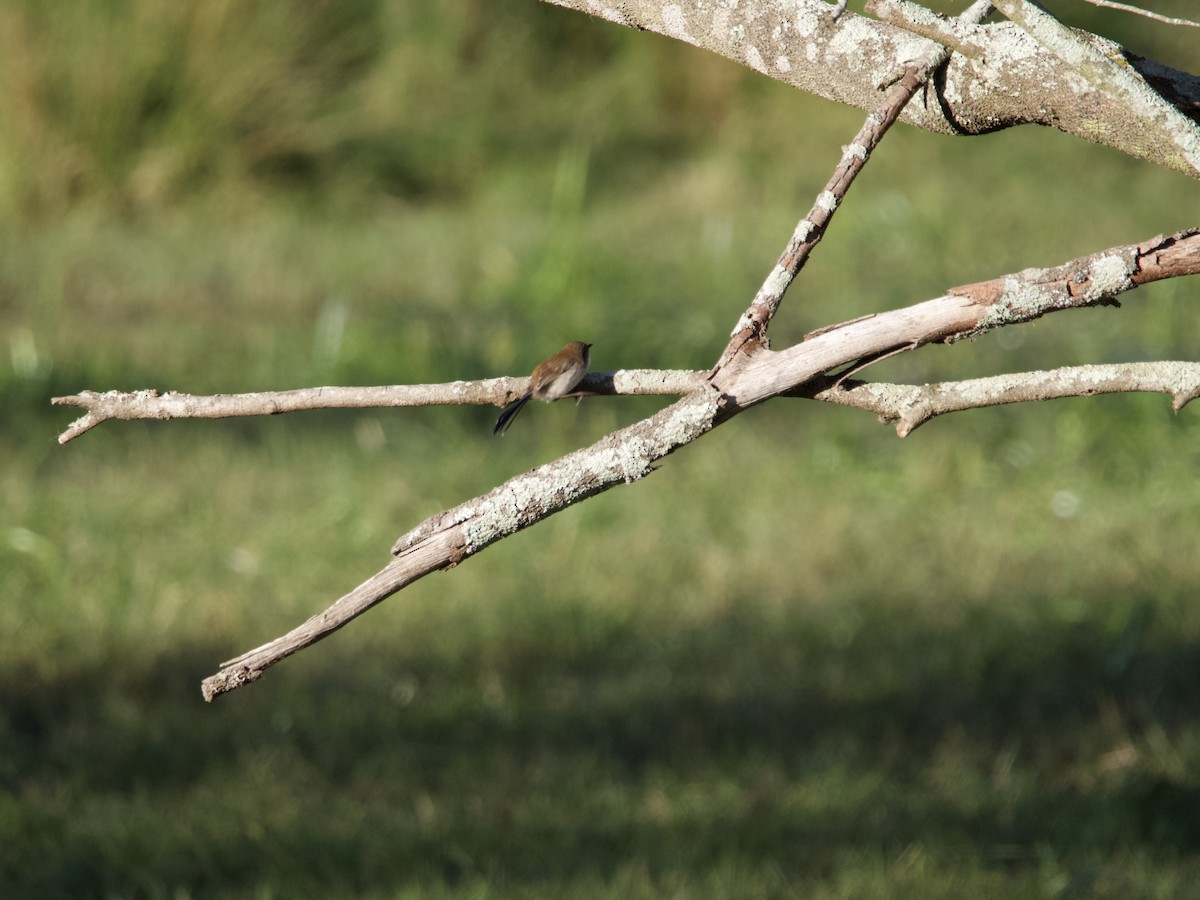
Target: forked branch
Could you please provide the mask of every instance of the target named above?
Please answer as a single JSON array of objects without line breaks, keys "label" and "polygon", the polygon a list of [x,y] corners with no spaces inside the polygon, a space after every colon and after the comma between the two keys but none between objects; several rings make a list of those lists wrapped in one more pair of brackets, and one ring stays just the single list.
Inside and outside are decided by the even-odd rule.
[{"label": "forked branch", "polygon": [[923,385],[871,383],[835,378],[824,379],[829,384],[811,383],[798,391],[797,395],[874,412],[885,422],[894,423],[898,436],[903,438],[934,417],[949,413],[1000,405],[1116,393],[1147,392],[1164,393],[1172,396],[1172,408],[1177,413],[1200,395],[1200,363],[1187,361],[1157,361],[1150,362],[1077,366]]},{"label": "forked branch", "polygon": [[[474,381],[460,381],[438,384],[347,387],[317,387],[284,391],[210,395],[206,396],[146,389],[132,392],[87,392],[52,398],[52,404],[85,408],[88,412],[67,427],[57,439],[63,445],[108,420],[215,418],[269,415],[308,410],[418,407],[435,405],[484,404],[505,405],[525,391],[529,378],[504,377]],[[681,395],[695,387],[685,373],[659,370],[625,370],[587,375],[579,391],[591,395]]]},{"label": "forked branch", "polygon": [[578,501],[619,484],[635,482],[651,472],[655,462],[709,429],[716,413],[716,392],[704,385],[648,419],[610,435],[595,444],[513,478],[476,499],[432,517],[398,540],[393,550],[395,558],[380,571],[325,610],[282,637],[223,664],[221,671],[201,682],[203,695],[208,700],[260,677],[264,669],[332,633],[385,598],[430,572],[450,568],[495,542],[549,516]]},{"label": "forked branch", "polygon": [[[836,211],[877,145],[915,95],[927,82],[932,72],[945,63],[951,53],[947,48],[935,44],[928,47],[918,59],[907,65],[888,90],[879,108],[870,114],[850,144],[843,148],[843,154],[831,177],[806,216],[800,220],[776,265],[735,327],[730,340],[712,372],[713,377],[754,345],[753,349],[767,346],[766,332],[772,318],[778,310],[785,293],[823,236]],[[966,24],[977,24],[988,15],[992,8],[989,0],[977,0],[956,20]]]},{"label": "forked branch", "polygon": [[[960,289],[921,304],[832,327],[781,352],[758,352],[748,365],[724,370],[719,385],[706,381],[659,413],[549,464],[519,475],[489,492],[429,518],[396,541],[391,562],[366,582],[291,632],[229,662],[201,684],[206,700],[260,677],[264,669],[329,634],[406,585],[432,571],[452,567],[491,544],[589,496],[644,478],[659,460],[750,406],[787,392],[800,392],[821,374],[896,348],[957,339],[1064,309],[1113,304],[1116,296],[1144,282],[1200,270],[1200,233],[1200,229],[1094,254],[1050,270],[1031,270]],[[923,398],[888,397],[845,384],[822,399],[858,405],[915,427],[930,416],[950,410],[971,392],[994,403],[1009,402],[1015,386],[967,384],[956,398],[947,386]],[[1194,378],[1189,387],[1168,367],[1158,372],[1155,390],[1169,384],[1177,406],[1196,393],[1195,368],[1178,375]],[[1080,392],[1095,392],[1094,381]],[[1079,372],[1078,377],[1086,383],[1089,373]]]},{"label": "forked branch", "polygon": [[[1153,362],[1089,365],[1008,374],[986,378],[918,385],[859,381],[841,375],[819,378],[780,396],[811,399],[875,413],[886,422],[894,422],[901,438],[931,418],[946,413],[997,405],[1113,393],[1157,392],[1171,394],[1176,413],[1200,393],[1200,363],[1181,361]],[[59,436],[62,444],[106,419],[212,418],[274,414],[287,411],[346,408],[399,407],[409,405],[432,405],[435,401],[412,404],[402,402],[409,389],[430,388],[432,397],[460,384],[482,387],[493,381],[520,383],[519,378],[434,385],[404,385],[355,388],[315,388],[269,394],[195,395],[150,391],[97,393],[92,391],[52,399],[54,403],[89,407],[89,412]],[[590,374],[581,385],[582,395],[684,395],[703,385],[709,373],[702,370],[624,370]],[[356,395],[370,397],[372,402],[356,403],[348,398]],[[457,399],[444,404],[497,401]],[[399,392],[401,402],[388,402],[392,392]],[[472,391],[463,391],[458,397],[469,397]],[[305,398],[289,405],[290,398]]]}]

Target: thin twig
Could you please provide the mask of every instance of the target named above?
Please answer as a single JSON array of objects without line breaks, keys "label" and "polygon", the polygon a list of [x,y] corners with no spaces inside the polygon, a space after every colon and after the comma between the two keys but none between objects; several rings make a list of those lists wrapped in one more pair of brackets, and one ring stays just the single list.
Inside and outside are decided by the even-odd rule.
[{"label": "thin twig", "polygon": [[[1197,388],[1188,388],[1194,367],[1200,363],[1159,361],[1132,364],[1083,366],[1007,375],[986,379],[919,385],[856,381],[852,376],[866,366],[859,362],[845,371],[782,394],[787,397],[802,397],[873,412],[889,420],[911,419],[899,409],[919,392],[924,403],[941,396],[981,395],[972,385],[1012,383],[1029,378],[1054,382],[1052,392],[1043,394],[1031,388],[1007,399],[938,408],[930,416],[980,406],[1105,393],[1154,391],[1172,393],[1176,412],[1193,399]],[[171,393],[161,396],[170,403],[186,401],[189,408],[206,410],[200,417],[259,415],[240,402],[242,398],[263,398],[262,414],[286,411],[288,397],[320,394],[314,402],[294,405],[294,409],[407,407],[402,393],[411,388],[438,388],[450,385],[397,385],[354,388],[323,388],[254,395],[191,395]],[[705,370],[625,370],[613,373],[593,373],[584,396],[649,394],[679,397],[697,388],[707,379]],[[129,404],[126,414],[110,418],[165,418],[139,402],[152,391],[98,394],[86,391],[65,400],[100,398],[103,405]],[[641,386],[638,390],[604,389],[635,373]],[[355,392],[379,401],[357,405],[347,399]],[[842,323],[810,334],[831,332],[852,323]],[[1104,378],[1103,390],[1090,386],[1095,379]],[[395,403],[388,401],[393,392],[401,392]],[[144,415],[132,415],[138,405]],[[915,424],[901,433],[902,437],[915,428]],[[864,362],[871,365],[880,359],[870,359]],[[1136,377],[1122,381],[1126,374]]]},{"label": "thin twig", "polygon": [[[871,315],[811,331],[800,345],[805,372],[811,364],[814,343],[828,337],[827,365],[804,376],[810,378],[828,369],[901,348],[909,349],[931,340],[953,340],[982,333],[993,328],[1029,320],[1056,309],[1115,302],[1116,295],[1135,286],[1157,280],[1200,273],[1200,227],[1131,245],[1112,248],[1052,269],[1032,269],[952,289],[946,297],[905,309]],[[525,388],[527,378],[502,378],[441,384],[362,387],[322,387],[288,391],[205,396],[150,390],[130,392],[84,392],[51,400],[53,404],[84,407],[88,413],[69,426],[58,439],[63,444],[107,420],[206,418],[275,414],[306,409],[371,408],[480,403],[502,405]],[[639,369],[590,374],[580,386],[587,395],[680,395],[696,388],[695,373],[682,370]],[[780,384],[774,393],[784,392],[803,380],[787,361],[795,356],[795,348],[767,355],[780,383],[792,377],[794,384]],[[954,302],[964,297],[959,316],[918,321],[917,311],[944,301]],[[856,332],[865,336],[858,356],[841,339],[851,328],[866,324]],[[897,328],[894,343],[880,342],[889,328]],[[739,409],[750,401],[743,396],[735,406]],[[764,393],[754,403],[774,394]]]},{"label": "thin twig", "polygon": [[[433,384],[356,387],[318,387],[275,392],[258,392],[201,396],[172,391],[161,393],[152,389],[129,392],[107,392],[83,391],[74,395],[52,398],[52,404],[86,408],[87,414],[72,423],[57,439],[63,445],[108,420],[211,418],[269,415],[308,410],[350,408],[388,408],[472,404],[504,405],[525,391],[529,378],[506,377],[490,379]],[[580,385],[578,395],[680,395],[696,387],[688,380],[681,380],[675,373],[656,370],[619,370],[614,372],[589,374]]]},{"label": "thin twig", "polygon": [[[823,236],[834,214],[877,145],[933,71],[945,62],[951,51],[943,47],[935,47],[922,58],[914,61],[891,86],[879,109],[869,114],[856,136],[843,150],[842,156],[832,175],[808,212],[799,222],[773,269],[734,328],[729,342],[711,373],[714,377],[737,357],[751,348],[765,346],[767,329],[787,290]],[[978,0],[958,18],[964,22],[979,22],[991,12],[992,4],[986,0]]]},{"label": "thin twig", "polygon": [[1116,2],[1112,0],[1084,0],[1082,1],[1098,7],[1113,9],[1138,15],[1156,21],[1167,24],[1194,27],[1200,27],[1200,23],[1184,19],[1165,16],[1133,5]]},{"label": "thin twig", "polygon": [[994,45],[990,35],[994,32],[995,26],[984,26],[979,22],[967,22],[957,18],[948,18],[934,14],[928,8],[910,0],[869,0],[866,11],[884,22],[933,41],[964,57],[975,60],[985,57]]}]

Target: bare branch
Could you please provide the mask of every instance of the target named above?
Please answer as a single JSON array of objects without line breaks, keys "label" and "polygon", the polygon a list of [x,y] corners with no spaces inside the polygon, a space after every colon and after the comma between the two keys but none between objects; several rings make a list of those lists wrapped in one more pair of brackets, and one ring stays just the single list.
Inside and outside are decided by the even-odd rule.
[{"label": "bare branch", "polygon": [[[392,551],[396,559],[325,610],[286,634],[222,664],[221,671],[203,680],[202,694],[208,700],[260,678],[267,668],[325,637],[412,582],[432,572],[450,568],[485,547],[595,493],[642,478],[652,470],[654,462],[701,435],[713,423],[716,396],[706,388],[702,372],[672,372],[672,381],[690,380],[699,389],[657,415],[557,461],[514,478],[489,493],[430,518],[398,540]],[[1115,392],[1151,391],[1171,394],[1176,412],[1200,394],[1200,362],[1160,362],[1076,367],[922,386],[846,382],[831,386],[807,384],[789,394],[875,412],[886,421],[895,421],[897,433],[903,438],[929,419],[942,414],[993,405]]]},{"label": "bare branch", "polygon": [[1031,269],[985,282],[955,288],[943,296],[902,309],[871,315],[815,332],[796,345],[778,352],[761,350],[750,356],[746,365],[724,372],[712,383],[727,395],[723,413],[726,417],[803,384],[814,377],[854,361],[869,360],[899,349],[913,349],[929,342],[950,342],[979,335],[993,328],[1032,320],[1056,310],[1114,304],[1118,295],[1150,281],[1200,272],[1200,227],[1168,237],[1159,236],[1143,243],[1112,248],[1051,269]]},{"label": "bare branch", "polygon": [[1051,269],[1027,269],[1013,275],[954,288],[949,293],[971,298],[986,310],[969,334],[947,338],[951,340],[981,334],[995,327],[1035,319],[1053,310],[1092,305],[1118,305],[1115,296],[1138,285],[1180,275],[1200,273],[1200,227],[1168,236],[1160,235],[1142,243],[1108,249]]},{"label": "bare branch", "polygon": [[978,27],[978,23],[967,23],[957,18],[941,16],[910,0],[868,0],[867,11],[884,22],[898,26],[909,32],[926,38],[970,59],[979,59],[986,55],[992,30]]},{"label": "bare branch", "polygon": [[203,696],[209,703],[219,695],[260,678],[266,668],[332,633],[377,603],[430,572],[450,566],[453,555],[453,534],[444,534],[389,564],[325,610],[283,636],[223,664],[219,672],[203,680],[201,686]]},{"label": "bare branch", "polygon": [[[1171,392],[1176,412],[1196,397],[1191,381],[1194,363],[1167,361],[1063,368],[1042,372],[1018,373],[987,379],[919,385],[855,381],[842,375],[819,378],[781,395],[789,397],[801,397],[869,411],[888,421],[913,422],[899,434],[904,437],[928,418],[952,411],[990,405],[1119,392]],[[461,385],[485,385],[490,382],[456,382],[449,385],[408,385],[344,388],[319,388],[264,394],[198,396],[178,394],[161,395],[167,406],[186,403],[187,408],[205,410],[205,415],[190,416],[156,409],[153,400],[143,402],[142,395],[160,396],[152,391],[98,394],[89,390],[68,398],[54,398],[58,402],[99,398],[102,406],[123,407],[120,414],[103,418],[146,419],[264,415],[304,409],[371,408],[431,405],[437,402],[405,403],[403,393],[409,390],[437,389]],[[704,384],[707,370],[654,370],[642,369],[590,374],[583,385],[585,396],[684,395]],[[1026,390],[1006,393],[1005,398],[943,406],[933,398],[945,396],[987,398],[987,386],[1026,378],[1039,379]],[[917,422],[908,410],[917,399],[935,410]],[[312,402],[289,404],[289,398],[309,395]],[[1054,392],[1039,393],[1040,385],[1053,382]],[[502,378],[489,381],[520,383],[521,379]],[[369,398],[361,404],[353,401],[355,395]],[[498,401],[459,399],[459,403]],[[257,405],[256,409],[242,402],[244,397]],[[837,325],[814,334],[841,328]]]},{"label": "bare branch", "polygon": [[[775,371],[771,380],[755,388],[751,404],[792,389],[827,370],[933,341],[951,341],[980,334],[995,327],[1027,321],[1057,309],[1114,303],[1116,294],[1156,280],[1200,273],[1200,232],[1198,228],[1096,253],[1053,269],[1034,269],[952,289],[946,296],[903,309],[868,316],[814,331],[792,349],[766,355],[773,361],[758,371]],[[209,418],[275,414],[307,409],[396,407],[447,404],[487,403],[502,406],[525,389],[527,378],[498,378],[445,384],[362,387],[325,387],[287,391],[205,396],[147,390],[126,393],[86,391],[52,399],[52,404],[80,406],[89,411],[59,435],[63,444],[109,419]],[[580,386],[582,395],[678,395],[695,389],[694,372],[642,369],[590,374]],[[750,395],[745,390],[750,383],[737,373],[724,373],[720,381],[731,398],[730,408],[744,408]],[[894,325],[899,329],[889,342],[885,329]]]},{"label": "bare branch", "polygon": [[1087,32],[1068,28],[1042,9],[1024,0],[994,0],[996,7],[1095,88],[1123,103],[1132,122],[1143,140],[1165,148],[1195,171],[1200,172],[1200,129],[1147,83],[1146,79],[1132,69],[1123,57],[1114,53],[1115,46]]},{"label": "bare branch", "polygon": [[399,539],[392,551],[397,558],[326,610],[283,636],[226,663],[218,673],[202,681],[202,692],[208,700],[260,677],[266,668],[324,637],[411,582],[431,572],[449,568],[490,545],[578,501],[616,486],[638,480],[648,475],[656,461],[705,433],[716,419],[717,393],[701,382],[700,387],[652,417],[609,435],[595,444],[513,478],[484,495],[432,517]]},{"label": "bare branch", "polygon": [[[891,87],[879,108],[870,114],[850,144],[844,148],[841,160],[810,210],[799,222],[777,263],[734,328],[728,344],[713,370],[714,375],[728,365],[750,343],[765,344],[767,327],[778,309],[785,293],[823,236],[836,211],[871,154],[915,94],[927,81],[932,72],[946,61],[950,51],[933,44],[920,58],[909,64]],[[965,23],[978,23],[990,13],[992,7],[988,0],[977,0],[959,19]]]},{"label": "bare branch", "polygon": [[1171,25],[1194,27],[1200,27],[1200,23],[1184,19],[1165,16],[1133,5],[1116,2],[1112,0],[1084,0],[1082,1],[1098,7],[1107,8],[1135,14],[1152,20]]},{"label": "bare branch", "polygon": [[[282,391],[201,396],[174,392],[161,393],[152,389],[129,392],[106,392],[84,391],[74,395],[52,398],[53,405],[70,405],[88,409],[87,414],[71,424],[57,439],[62,445],[109,419],[131,420],[142,419],[211,418],[268,415],[307,410],[345,408],[392,408],[436,405],[487,404],[503,406],[526,390],[528,377],[505,377],[437,384],[354,387],[321,387]],[[623,370],[589,374],[580,385],[577,395],[680,395],[696,387],[673,372],[657,370]]]},{"label": "bare branch", "polygon": [[[397,559],[325,611],[284,636],[233,660],[202,684],[207,700],[259,677],[267,667],[327,635],[418,577],[455,565],[489,545],[572,504],[617,485],[639,480],[652,470],[654,463],[745,409],[779,394],[798,390],[822,373],[900,348],[976,334],[988,328],[1025,321],[1058,309],[1109,303],[1115,295],[1150,280],[1200,270],[1200,229],[1096,254],[1050,270],[1031,270],[962,289],[905,309],[864,317],[824,330],[779,353],[761,350],[749,355],[747,365],[726,368],[712,384],[705,381],[671,406],[590,446],[514,478],[490,492],[430,518],[401,537],[392,548]],[[943,387],[945,412],[956,402],[953,393],[982,398],[1004,396],[1002,384],[972,392],[969,384]],[[896,411],[867,390],[862,407]],[[1187,396],[1183,381],[1172,389],[1177,405]],[[694,373],[679,373],[692,384]],[[851,395],[858,387],[842,388]]]},{"label": "bare branch", "polygon": [[870,383],[847,381],[823,386],[819,383],[804,386],[796,395],[873,412],[886,422],[895,422],[896,432],[902,439],[930,419],[947,413],[998,405],[1114,393],[1153,392],[1171,394],[1173,411],[1177,412],[1200,395],[1200,363],[1183,361],[1158,361],[1152,362],[1078,366],[959,381],[921,385]]},{"label": "bare branch", "polygon": [[[926,130],[955,135],[980,134],[1024,124],[1040,124],[1200,178],[1200,161],[1180,148],[1200,145],[1200,78],[1130,53],[1117,44],[1097,38],[1094,43],[1109,57],[1123,60],[1188,120],[1166,140],[1158,130],[1147,138],[1139,121],[1132,121],[1125,103],[1063,66],[1056,56],[1011,22],[980,26],[948,25],[948,30],[972,36],[962,44],[976,48],[970,57],[955,53],[938,77],[936,102],[907,105],[900,120]],[[741,3],[713,5],[702,0],[635,0],[609,5],[587,0],[544,0],[640,29],[654,31],[722,55],[806,92],[868,111],[878,106],[877,88],[931,48],[914,31],[846,12],[835,18],[822,0],[747,0]],[[871,0],[871,12],[892,22],[910,19],[933,22],[932,12],[898,0]]]}]

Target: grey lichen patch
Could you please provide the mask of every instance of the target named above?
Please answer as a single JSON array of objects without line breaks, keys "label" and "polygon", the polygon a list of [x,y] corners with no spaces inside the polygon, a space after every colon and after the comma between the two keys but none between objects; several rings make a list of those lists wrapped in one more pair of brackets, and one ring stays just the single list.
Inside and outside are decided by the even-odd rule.
[{"label": "grey lichen patch", "polygon": [[1091,303],[1117,294],[1127,290],[1131,287],[1132,266],[1130,261],[1118,253],[1097,258],[1090,267],[1088,288],[1080,295]]},{"label": "grey lichen patch", "polygon": [[1177,414],[1185,406],[1200,396],[1200,363],[1181,361],[1166,361],[1156,365],[1161,366],[1164,376],[1164,380],[1172,396],[1172,408]]},{"label": "grey lichen patch", "polygon": [[[763,296],[776,297],[781,296],[790,284],[793,276],[783,267],[776,265],[765,281],[760,292]],[[802,240],[807,238],[807,234]]]},{"label": "grey lichen patch", "polygon": [[763,74],[768,74],[767,66],[761,53],[753,44],[746,46],[745,53],[745,60],[747,65],[751,68]]},{"label": "grey lichen patch", "polygon": [[798,5],[795,10],[793,16],[790,20],[786,20],[780,31],[782,35],[787,28],[793,28],[798,36],[805,39],[809,38],[818,32],[825,22],[825,14],[815,6]]},{"label": "grey lichen patch", "polygon": [[[753,327],[756,319],[749,310],[741,316],[731,332],[730,337],[738,334],[741,330]],[[763,291],[767,291],[765,285]]]},{"label": "grey lichen patch", "polygon": [[695,439],[710,429],[720,407],[721,395],[715,388],[706,384],[703,388],[692,393],[666,410],[659,437],[669,448],[662,455]]},{"label": "grey lichen patch", "polygon": [[696,39],[690,34],[687,24],[686,16],[682,6],[675,4],[663,6],[662,15],[664,33],[671,36],[689,43],[695,43]]},{"label": "grey lichen patch", "polygon": [[913,3],[908,3],[903,5],[903,15],[914,25],[921,26],[926,30],[931,30],[942,25],[945,20],[934,11]]},{"label": "grey lichen patch", "polygon": [[868,159],[869,154],[867,148],[858,143],[852,143],[843,147],[843,161],[849,161],[853,159],[864,161]]},{"label": "grey lichen patch", "polygon": [[[793,234],[792,240],[798,243],[802,243],[808,240],[817,227],[810,219],[805,218],[800,220]],[[776,270],[780,269],[777,265]]]},{"label": "grey lichen patch", "polygon": [[928,405],[927,391],[928,386],[915,387],[904,385],[886,385],[891,389],[882,395],[894,406],[899,418],[905,419],[912,418],[920,410]]},{"label": "grey lichen patch", "polygon": [[462,522],[462,531],[465,555],[469,555],[482,549],[500,538],[519,530],[541,511],[546,491],[545,479],[536,471],[515,478],[484,499],[470,510],[472,514]]},{"label": "grey lichen patch", "polygon": [[[985,102],[998,82],[1008,80],[1015,81],[1013,89],[1019,91],[1018,84],[1040,85],[1047,73],[1040,63],[1040,46],[1025,32],[1011,23],[1000,23],[986,26],[986,39],[972,52],[969,67],[975,71],[977,78],[947,79],[945,93],[947,100],[956,105]],[[982,28],[976,34],[984,33]]]},{"label": "grey lichen patch", "polygon": [[1043,314],[1050,309],[1055,308],[1053,285],[1046,285],[1014,276],[1010,276],[1003,279],[1001,291],[996,300],[988,306],[975,328],[975,333],[981,333],[992,328],[1027,321]]},{"label": "grey lichen patch", "polygon": [[954,394],[960,402],[970,407],[991,405],[1001,398],[1009,397],[1013,392],[1027,390],[1032,383],[1036,382],[1036,372],[1031,380],[1030,373],[1015,374],[1007,373],[1001,375],[961,382],[953,386]]},{"label": "grey lichen patch", "polygon": [[[852,71],[858,70],[871,66],[875,63],[875,54],[870,52],[881,43],[878,33],[871,20],[859,17],[854,17],[840,26],[829,41],[829,52],[838,57],[843,57]],[[907,38],[899,34],[895,39],[894,44],[908,44]]]}]

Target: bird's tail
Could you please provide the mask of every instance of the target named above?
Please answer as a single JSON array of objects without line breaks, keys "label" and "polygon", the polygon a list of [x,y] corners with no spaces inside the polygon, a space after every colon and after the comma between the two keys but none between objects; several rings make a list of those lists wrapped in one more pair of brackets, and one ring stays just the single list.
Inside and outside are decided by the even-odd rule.
[{"label": "bird's tail", "polygon": [[502,434],[506,429],[522,408],[531,398],[531,394],[527,393],[506,407],[497,419],[493,430],[493,434]]}]

